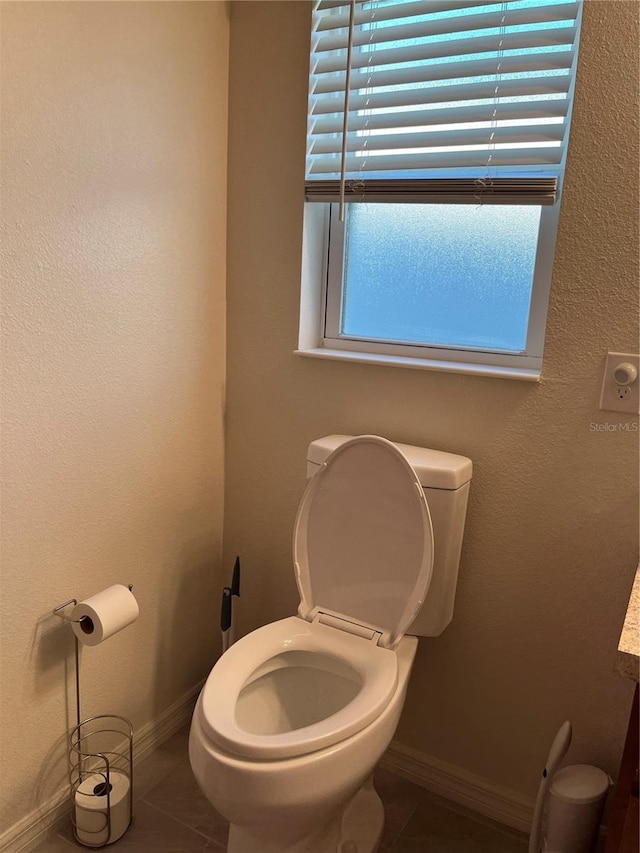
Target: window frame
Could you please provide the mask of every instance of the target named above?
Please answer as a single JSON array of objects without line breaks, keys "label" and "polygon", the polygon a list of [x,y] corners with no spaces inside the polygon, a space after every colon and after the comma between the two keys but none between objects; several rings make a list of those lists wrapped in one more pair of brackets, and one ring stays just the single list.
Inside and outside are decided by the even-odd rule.
[{"label": "window frame", "polygon": [[[439,17],[435,32],[413,17],[399,0],[398,13],[384,14],[384,27],[393,27],[372,40],[383,47],[379,62],[362,76],[369,63],[352,58],[373,41],[358,38],[358,27],[380,22],[365,18],[365,0],[317,0],[312,27],[308,111],[302,283],[298,355],[540,381],[564,173],[571,122],[583,4],[582,0],[575,0],[565,9],[562,0],[540,0],[521,18],[517,3],[493,21],[491,3],[462,2],[464,13],[448,30]],[[555,202],[542,199],[525,347],[522,352],[455,345],[404,343],[345,335],[339,330],[343,298],[344,230],[332,212],[337,196],[350,205],[361,199],[379,205],[413,196],[413,203],[447,203],[465,202],[465,192],[477,200],[476,187],[464,188],[458,179],[484,180],[488,175],[499,180],[541,180],[535,190],[496,181],[492,202],[498,203],[498,189],[504,190],[504,204],[518,204],[515,196],[522,188],[528,204],[542,197],[542,181],[551,179],[557,183]],[[460,156],[481,138],[452,135],[465,124],[444,128],[452,133],[449,143],[439,137],[412,137],[417,129],[384,116],[424,101],[410,97],[389,100],[388,87],[416,87],[429,93],[424,104],[448,103],[446,85],[455,82],[454,103],[495,97],[473,87],[481,78],[495,73],[498,84],[511,85],[510,75],[516,72],[527,81],[494,96],[531,102],[531,115],[515,110],[517,120],[542,122],[547,112],[536,113],[535,100],[544,96],[565,101],[559,159],[542,145],[556,136],[534,135],[522,145],[518,134],[506,133],[488,156],[485,174],[474,155],[430,160],[427,156],[438,151],[437,141]],[[403,40],[438,35],[443,43],[450,34],[461,53],[466,41],[458,33],[493,37],[496,27],[501,27],[495,70],[480,70],[470,52],[469,80],[459,73],[459,57],[447,48],[436,54],[439,73],[411,76],[404,66],[433,58],[433,52],[412,47],[407,54]],[[392,157],[394,136],[389,129],[389,152],[376,145],[376,164],[360,159],[359,124],[348,123],[362,108],[383,116],[378,128],[400,128],[410,135],[397,138],[410,144],[402,161]],[[513,47],[502,43],[516,33],[522,60],[516,67],[507,66]],[[538,49],[543,55],[559,50],[559,61],[537,60]],[[456,187],[429,183],[433,178],[455,179]],[[371,87],[362,103],[352,100],[362,87]],[[488,54],[483,41],[469,42],[471,47]],[[414,159],[428,138],[425,158]],[[547,31],[558,29],[561,38],[548,38]],[[428,11],[449,11],[449,2]],[[352,181],[359,198],[348,197]],[[401,77],[388,77],[397,71],[403,65]],[[549,77],[549,88],[537,79]],[[401,49],[389,43],[401,39]],[[460,111],[451,114],[457,123]]]},{"label": "window frame", "polygon": [[326,257],[322,297],[322,333],[318,344],[323,348],[348,353],[364,353],[389,359],[412,359],[422,362],[419,366],[425,367],[427,362],[451,362],[463,364],[532,370],[539,374],[541,370],[560,204],[559,198],[555,205],[541,206],[540,223],[534,268],[525,350],[517,353],[489,348],[472,348],[459,345],[449,346],[398,342],[345,335],[340,332],[340,326],[343,297],[343,280],[345,240],[345,224],[339,221],[337,204],[324,204],[324,238]]}]

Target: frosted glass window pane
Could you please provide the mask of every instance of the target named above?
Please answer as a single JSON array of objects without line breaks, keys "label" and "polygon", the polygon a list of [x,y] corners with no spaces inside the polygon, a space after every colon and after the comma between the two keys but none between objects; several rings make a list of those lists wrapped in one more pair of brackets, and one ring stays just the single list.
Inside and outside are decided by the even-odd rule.
[{"label": "frosted glass window pane", "polygon": [[541,209],[537,206],[489,205],[438,205],[353,203],[347,208],[345,260],[341,331],[344,336],[398,342],[521,352],[525,347]]}]

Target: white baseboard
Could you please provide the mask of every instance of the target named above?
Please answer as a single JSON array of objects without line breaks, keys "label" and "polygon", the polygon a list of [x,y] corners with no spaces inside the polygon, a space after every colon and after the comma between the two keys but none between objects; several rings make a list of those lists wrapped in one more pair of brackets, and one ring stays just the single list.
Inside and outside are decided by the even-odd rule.
[{"label": "white baseboard", "polygon": [[195,703],[204,683],[201,681],[165,710],[160,716],[141,727],[134,737],[134,760],[141,761],[156,749],[191,719]]},{"label": "white baseboard", "polygon": [[394,741],[383,756],[382,765],[431,792],[468,810],[520,831],[528,833],[531,825],[534,801],[512,791],[495,785],[480,777]]},{"label": "white baseboard", "polygon": [[[69,788],[65,786],[41,806],[31,812],[0,835],[0,853],[29,853],[49,836],[55,832],[61,822],[66,819],[70,810],[70,799]],[[192,688],[155,719],[141,727],[134,735],[134,761],[141,761],[190,720],[196,699],[202,687],[202,682]]]}]

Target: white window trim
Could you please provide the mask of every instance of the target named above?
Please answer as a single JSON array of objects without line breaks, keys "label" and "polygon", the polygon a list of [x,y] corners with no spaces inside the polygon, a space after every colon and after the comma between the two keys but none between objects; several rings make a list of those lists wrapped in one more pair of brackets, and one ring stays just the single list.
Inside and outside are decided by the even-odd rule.
[{"label": "white window trim", "polygon": [[431,371],[471,375],[505,379],[513,379],[537,383],[542,378],[540,369],[515,368],[488,365],[447,361],[441,361],[434,359],[410,358],[361,352],[336,350],[323,347],[317,348],[296,349],[294,354],[304,357],[364,364],[372,364],[389,367],[398,367]]},{"label": "white window trim", "polygon": [[[307,357],[505,378],[536,382],[540,380],[554,254],[560,205],[559,197],[555,206],[542,207],[538,242],[534,271],[526,348],[523,354],[496,351],[400,344],[351,338],[337,334],[342,296],[342,281],[336,278],[329,283],[329,254],[343,252],[343,240],[335,240],[336,226],[341,227],[335,220],[331,226],[334,231],[331,247],[329,239],[330,204],[305,203],[303,247],[302,282],[299,340],[296,354]],[[332,258],[331,269],[343,270],[340,258]]]}]

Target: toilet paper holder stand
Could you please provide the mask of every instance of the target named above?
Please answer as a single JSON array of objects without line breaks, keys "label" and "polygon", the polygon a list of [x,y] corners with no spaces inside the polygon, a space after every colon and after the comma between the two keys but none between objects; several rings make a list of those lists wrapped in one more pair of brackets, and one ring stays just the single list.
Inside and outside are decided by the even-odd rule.
[{"label": "toilet paper holder stand", "polygon": [[[94,848],[104,847],[121,836],[130,824],[133,817],[133,727],[128,719],[119,715],[107,714],[81,719],[79,638],[74,634],[76,713],[76,726],[71,729],[68,735],[69,765],[69,780],[71,788],[72,812],[72,821],[74,836],[79,843]],[[126,825],[117,827],[117,836],[112,838],[113,828],[111,795],[112,787],[110,780],[113,773],[123,774],[128,780],[128,819],[125,815]],[[78,826],[79,802],[90,802],[94,796],[104,803],[107,809],[94,812],[83,809],[90,817],[104,816],[105,822],[96,828],[94,823],[84,827]],[[70,623],[79,623],[88,618],[75,619],[63,610],[78,603],[77,598],[72,598],[55,607],[51,613]],[[91,776],[97,776],[102,780],[89,792],[80,791],[80,786]],[[104,748],[100,741],[111,747],[107,739],[115,739],[121,741],[111,748]],[[129,591],[134,585],[128,584]],[[94,744],[98,740],[98,748]]]}]

